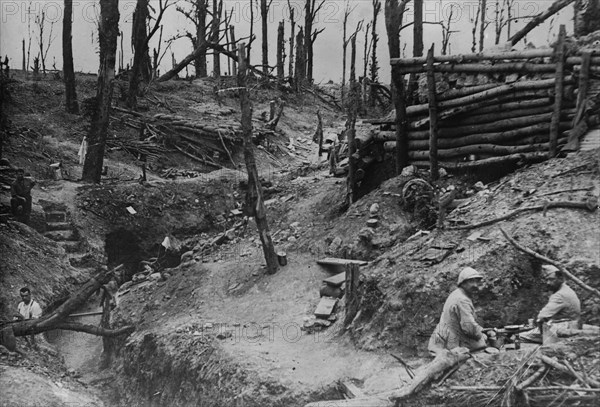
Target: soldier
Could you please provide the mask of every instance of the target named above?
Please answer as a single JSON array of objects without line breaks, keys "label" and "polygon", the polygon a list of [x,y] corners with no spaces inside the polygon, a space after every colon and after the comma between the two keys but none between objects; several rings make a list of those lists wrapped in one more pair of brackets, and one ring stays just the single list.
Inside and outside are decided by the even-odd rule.
[{"label": "soldier", "polygon": [[476,317],[473,303],[471,298],[479,289],[483,276],[477,271],[470,267],[465,267],[460,273],[458,279],[458,288],[449,295],[444,305],[440,320],[433,333],[430,339],[428,347],[430,354],[434,356],[442,349],[446,349],[450,350],[459,347],[465,347],[471,350],[478,350],[486,347],[486,336],[483,332],[483,328],[476,322]]}]

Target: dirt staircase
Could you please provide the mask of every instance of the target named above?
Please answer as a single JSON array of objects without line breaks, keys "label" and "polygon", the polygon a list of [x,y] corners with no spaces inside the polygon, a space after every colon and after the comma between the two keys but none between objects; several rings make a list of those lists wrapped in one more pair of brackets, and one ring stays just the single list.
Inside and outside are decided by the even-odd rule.
[{"label": "dirt staircase", "polygon": [[45,223],[45,229],[44,236],[54,241],[64,249],[68,256],[68,259],[71,266],[82,270],[89,270],[93,272],[97,266],[97,261],[92,253],[88,251],[86,243],[75,226],[70,221],[68,210],[62,208],[62,205],[49,203],[44,205]]}]

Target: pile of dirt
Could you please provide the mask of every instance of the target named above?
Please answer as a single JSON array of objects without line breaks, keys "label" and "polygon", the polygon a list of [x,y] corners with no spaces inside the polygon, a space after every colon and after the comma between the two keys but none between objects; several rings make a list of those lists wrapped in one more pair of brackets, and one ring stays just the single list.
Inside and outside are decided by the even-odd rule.
[{"label": "pile of dirt", "polygon": [[[365,270],[365,280],[373,282],[368,286],[385,296],[383,304],[370,319],[363,318],[360,325],[352,334],[360,346],[368,348],[399,348],[411,353],[423,351],[439,317],[445,298],[454,289],[459,270],[466,266],[474,267],[486,275],[484,287],[475,301],[476,311],[483,325],[500,327],[505,325],[526,323],[547,301],[548,294],[541,290],[539,262],[519,252],[505,240],[499,229],[501,227],[517,238],[521,244],[562,263],[574,274],[593,287],[600,287],[598,248],[600,244],[597,228],[600,213],[577,209],[553,209],[525,212],[503,222],[471,229],[453,229],[452,225],[458,226],[495,218],[516,209],[551,201],[584,201],[597,199],[600,182],[597,151],[562,158],[557,158],[538,165],[528,167],[505,177],[481,191],[447,216],[451,226],[443,230],[437,229],[405,241],[398,241],[392,248],[372,262]],[[598,300],[571,283],[581,299],[584,323],[597,324],[600,319]],[[474,232],[480,232],[481,238],[466,239]]]}]

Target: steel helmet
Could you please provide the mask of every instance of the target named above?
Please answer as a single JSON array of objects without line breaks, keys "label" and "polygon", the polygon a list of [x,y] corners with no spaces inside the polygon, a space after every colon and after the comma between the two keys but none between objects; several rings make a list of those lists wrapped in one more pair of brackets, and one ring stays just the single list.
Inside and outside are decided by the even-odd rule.
[{"label": "steel helmet", "polygon": [[556,267],[554,265],[546,264],[544,265],[542,265],[542,275],[545,277],[553,276],[557,274],[555,273],[561,271]]},{"label": "steel helmet", "polygon": [[456,283],[460,286],[464,281],[471,279],[482,279],[483,275],[481,274],[476,270],[470,267],[466,267],[461,270],[461,271],[458,277],[458,283]]}]

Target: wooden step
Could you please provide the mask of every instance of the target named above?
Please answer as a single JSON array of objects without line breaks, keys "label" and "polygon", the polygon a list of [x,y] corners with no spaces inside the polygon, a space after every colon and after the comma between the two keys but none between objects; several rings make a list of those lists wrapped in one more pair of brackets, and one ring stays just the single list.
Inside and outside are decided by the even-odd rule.
[{"label": "wooden step", "polygon": [[330,297],[322,297],[314,313],[315,316],[319,318],[328,318],[332,313],[338,301],[338,299]]},{"label": "wooden step", "polygon": [[78,239],[77,235],[76,234],[73,230],[55,230],[53,231],[45,232],[44,235],[45,236],[50,239],[57,241],[77,241]]},{"label": "wooden step", "polygon": [[350,264],[358,264],[360,267],[369,263],[367,261],[357,260],[346,259],[336,258],[325,258],[323,259],[317,260],[317,264],[324,265],[340,266],[344,266]]},{"label": "wooden step", "polygon": [[71,230],[71,224],[67,222],[47,222],[46,225],[46,230],[50,231],[67,230]]},{"label": "wooden step", "polygon": [[332,286],[337,287],[341,286],[345,281],[346,274],[347,273],[343,272],[323,280],[323,282],[327,283],[327,284]]},{"label": "wooden step", "polygon": [[66,212],[46,212],[45,216],[46,220],[46,222],[66,222]]}]

